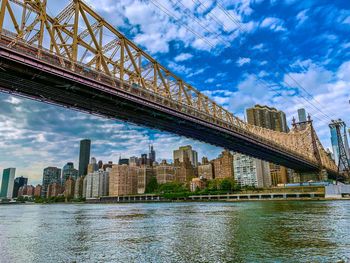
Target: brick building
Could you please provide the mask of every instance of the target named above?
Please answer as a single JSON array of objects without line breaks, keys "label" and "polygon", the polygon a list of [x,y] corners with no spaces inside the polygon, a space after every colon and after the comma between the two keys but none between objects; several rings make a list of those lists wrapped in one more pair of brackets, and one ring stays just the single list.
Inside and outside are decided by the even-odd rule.
[{"label": "brick building", "polygon": [[215,158],[212,162],[214,169],[214,177],[217,179],[229,178],[233,178],[234,176],[233,159],[234,161],[233,156],[228,150],[224,150],[216,160]]}]

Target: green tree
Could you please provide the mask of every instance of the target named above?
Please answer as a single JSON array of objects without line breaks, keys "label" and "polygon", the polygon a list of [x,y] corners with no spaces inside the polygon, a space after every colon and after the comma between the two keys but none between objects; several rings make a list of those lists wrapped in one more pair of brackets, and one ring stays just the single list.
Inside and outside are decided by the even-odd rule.
[{"label": "green tree", "polygon": [[156,177],[152,177],[148,184],[147,185],[145,191],[145,193],[153,193],[157,192],[157,191],[159,187]]},{"label": "green tree", "polygon": [[227,191],[231,191],[232,189],[232,184],[230,179],[226,178],[224,180],[223,178],[220,182],[219,186],[220,190]]},{"label": "green tree", "polygon": [[162,193],[174,193],[187,192],[188,190],[183,184],[175,182],[168,182],[170,183],[161,184],[159,187],[159,191]]}]

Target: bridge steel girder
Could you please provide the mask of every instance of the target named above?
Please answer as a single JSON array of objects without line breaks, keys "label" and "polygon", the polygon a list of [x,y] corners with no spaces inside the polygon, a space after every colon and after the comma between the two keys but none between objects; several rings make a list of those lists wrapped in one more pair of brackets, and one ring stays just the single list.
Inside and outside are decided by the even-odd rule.
[{"label": "bridge steel girder", "polygon": [[[0,84],[4,90],[37,99],[44,95],[49,96],[52,103],[78,108],[84,111],[109,117],[120,118],[135,123],[175,132],[181,135],[195,138],[216,145],[293,168],[321,169],[325,168],[330,173],[337,171],[336,165],[331,161],[310,125],[304,130],[293,130],[289,133],[282,133],[255,126],[244,122],[184,81],[159,63],[95,12],[81,0],[74,0],[60,13],[55,17],[51,17],[46,10],[46,0],[1,0],[0,29],[0,46],[2,65],[8,72],[0,72],[3,77]],[[70,101],[69,95],[64,99],[59,99],[61,88],[53,86],[56,81],[62,86],[66,82],[73,86],[79,86],[80,94],[75,94],[81,99],[87,99],[88,94],[84,93],[88,90],[107,96],[113,97],[112,101],[128,106],[132,102],[133,108],[142,117],[129,115],[122,108],[118,108],[119,114],[111,109],[93,110],[98,106],[91,100],[91,109],[76,102]],[[157,124],[158,120],[150,119],[150,114],[143,114],[144,111],[159,114],[159,118],[171,117],[170,121],[185,121],[186,125],[175,127],[170,123]],[[31,89],[25,88],[21,83],[11,84],[9,72],[25,76],[22,80],[31,85]],[[38,88],[27,79],[32,73]],[[4,20],[8,16],[10,28],[4,28]],[[187,127],[194,129],[197,133],[189,131]],[[46,76],[44,83],[42,78],[37,76]],[[51,86],[51,93],[46,89]]]},{"label": "bridge steel girder", "polygon": [[28,58],[24,55],[0,48],[0,62],[4,70],[0,71],[0,83],[2,91],[57,105],[63,106],[96,115],[120,120],[174,133],[226,148],[233,151],[249,155],[261,159],[283,165],[301,172],[318,171],[318,163],[310,162],[293,154],[286,153],[267,144],[231,130],[200,119],[185,113],[181,113],[147,98],[141,98],[121,89],[117,90],[113,87],[105,85],[97,80],[90,79],[70,71],[64,70],[36,59]]}]

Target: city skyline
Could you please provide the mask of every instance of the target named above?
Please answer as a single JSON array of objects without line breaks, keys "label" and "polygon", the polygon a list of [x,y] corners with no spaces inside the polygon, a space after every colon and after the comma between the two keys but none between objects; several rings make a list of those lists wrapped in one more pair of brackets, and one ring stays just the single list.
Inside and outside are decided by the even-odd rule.
[{"label": "city skyline", "polygon": [[[181,33],[185,28],[166,16],[149,2],[131,1],[120,2],[104,1],[99,5],[94,5],[93,1],[86,1],[108,21],[113,21],[114,25],[170,69],[203,92],[243,119],[245,109],[256,104],[268,105],[284,111],[289,125],[293,116],[297,118],[297,109],[304,108],[312,116],[318,134],[325,148],[331,148],[329,127],[324,115],[299,96],[304,96],[330,116],[348,121],[350,114],[348,103],[350,78],[347,73],[350,69],[350,41],[348,32],[350,28],[349,16],[344,5],[339,3],[283,1],[264,4],[260,1],[248,4],[224,2],[224,7],[237,16],[247,30],[243,34],[227,17],[222,14],[214,2],[205,13],[191,3],[184,3],[185,7],[172,5],[171,9],[178,12],[180,8],[190,8],[203,23],[208,23],[206,13],[216,16],[225,26],[213,25],[225,40],[232,40],[231,47],[225,49],[223,44],[210,33],[209,38],[215,43],[214,47],[208,47],[198,37],[191,35],[184,37]],[[73,161],[78,168],[77,156],[78,146],[76,142],[86,137],[96,142],[92,151],[102,159],[116,162],[120,154],[141,154],[143,150],[151,141],[159,151],[159,158],[171,159],[171,153],[162,150],[166,148],[177,148],[182,145],[193,145],[201,156],[206,155],[213,159],[222,149],[167,133],[166,133],[89,115],[0,93],[0,156],[0,169],[16,165],[18,175],[23,175],[40,181],[41,171],[47,165],[55,165],[62,167],[68,161]],[[65,5],[67,1],[50,2],[50,12],[58,12]],[[187,26],[194,22],[184,14],[181,18]],[[290,75],[312,95],[307,94],[291,80]],[[271,89],[277,89],[277,93],[264,86],[259,85],[258,78],[266,82]],[[281,71],[272,60],[277,60],[283,67],[287,67],[287,72]],[[173,29],[173,35],[166,34],[169,28]],[[165,37],[156,37],[160,31]],[[280,53],[274,54],[278,46]],[[337,23],[331,23],[336,16]],[[115,20],[116,13],[120,19]],[[270,42],[271,36],[276,40]],[[266,8],[270,11],[267,16]]]},{"label": "city skyline", "polygon": [[[101,160],[105,163],[111,161],[118,164],[119,157],[128,158],[136,155],[139,156],[144,153],[148,153],[150,144],[153,145],[157,153],[156,161],[160,162],[164,159],[170,162],[174,162],[173,151],[185,145],[191,145],[194,149],[198,150],[198,161],[204,156],[211,160],[216,158],[223,149],[219,147],[211,145],[192,139],[178,136],[170,133],[153,130],[117,121],[113,124],[108,120],[103,118],[85,114],[74,111],[69,111],[73,114],[86,115],[82,118],[93,120],[105,128],[107,127],[113,135],[112,127],[117,127],[126,129],[119,133],[125,132],[129,135],[128,139],[132,141],[132,147],[128,147],[125,143],[121,144],[122,147],[118,148],[118,144],[107,139],[103,140],[97,138],[93,140],[87,136],[84,137],[92,141],[91,146],[90,156],[95,157],[97,161]],[[74,137],[72,136],[69,141],[69,145],[64,145],[65,140],[60,144],[60,148],[71,150],[68,159],[62,159],[55,162],[55,154],[49,154],[45,157],[49,162],[42,162],[41,167],[35,167],[32,174],[30,167],[22,166],[15,166],[16,162],[7,162],[17,169],[16,177],[23,176],[28,178],[32,185],[42,184],[42,172],[45,167],[55,167],[62,169],[68,162],[72,162],[77,169],[79,165],[79,151],[80,143],[86,139]],[[0,171],[11,166],[2,165],[2,160],[0,160]],[[68,111],[60,107],[48,105],[48,106],[59,109]],[[142,138],[142,140],[135,142],[136,138]],[[133,131],[141,133],[139,134],[132,134]],[[295,114],[298,118],[298,113],[296,110]],[[332,152],[331,142],[329,147]],[[110,155],[105,149],[109,149]],[[73,122],[77,118],[72,118]],[[171,146],[173,150],[168,150]],[[40,143],[40,134],[38,140]],[[28,100],[27,103],[33,102]],[[292,126],[287,123],[288,127]],[[169,145],[164,147],[165,144]],[[1,177],[0,182],[1,185]]]}]

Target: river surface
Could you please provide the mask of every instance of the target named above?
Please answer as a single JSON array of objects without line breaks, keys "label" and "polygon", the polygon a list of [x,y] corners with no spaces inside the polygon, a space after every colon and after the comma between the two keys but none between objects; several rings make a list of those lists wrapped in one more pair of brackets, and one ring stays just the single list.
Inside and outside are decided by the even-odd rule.
[{"label": "river surface", "polygon": [[115,204],[109,205],[97,204],[11,205],[0,205],[0,263],[33,262],[40,263],[61,262],[211,262],[350,262],[350,201],[275,201],[277,202],[205,203],[164,203],[142,204]]}]

